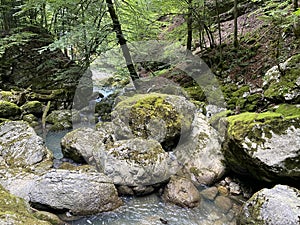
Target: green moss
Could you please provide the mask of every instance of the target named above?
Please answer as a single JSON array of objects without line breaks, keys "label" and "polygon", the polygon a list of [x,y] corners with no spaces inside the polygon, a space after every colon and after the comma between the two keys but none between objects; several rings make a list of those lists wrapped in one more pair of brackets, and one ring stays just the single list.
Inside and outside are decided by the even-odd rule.
[{"label": "green moss", "polygon": [[228,129],[228,133],[238,139],[241,139],[248,134],[249,131],[256,125],[264,123],[278,118],[282,118],[282,114],[273,112],[257,113],[252,113],[246,112],[248,113],[242,113],[238,115],[228,117],[227,120],[229,124]]},{"label": "green moss", "polygon": [[135,95],[131,97],[120,102],[115,108],[122,108],[122,111],[130,111],[129,121],[129,125],[132,131],[135,136],[140,137],[147,138],[150,134],[150,130],[148,130],[147,126],[150,122],[160,124],[162,119],[164,122],[167,130],[167,134],[173,133],[171,134],[179,133],[182,125],[185,121],[182,115],[177,112],[175,108],[165,100],[169,95],[152,93],[145,95]]},{"label": "green moss", "polygon": [[250,89],[250,87],[248,86],[243,86],[241,87],[236,91],[232,93],[233,98],[234,97],[238,97],[238,98],[242,97],[244,93],[249,91]]},{"label": "green moss", "polygon": [[285,132],[289,127],[293,126],[299,129],[300,125],[300,116],[296,114],[287,114],[286,118],[283,114],[276,112],[267,112],[263,113],[243,113],[238,115],[227,117],[228,125],[228,134],[236,139],[241,140],[247,136],[250,140],[254,141],[259,144],[263,141],[263,134],[268,138],[272,138],[272,132],[277,134],[281,134]]},{"label": "green moss", "polygon": [[238,90],[238,86],[235,84],[229,84],[222,86],[221,89],[225,98],[226,99],[230,98],[232,94],[232,93],[236,92]]},{"label": "green moss", "polygon": [[247,96],[247,101],[251,103],[255,101],[257,101],[261,99],[262,98],[262,94],[258,93],[257,93],[255,94],[254,94]]},{"label": "green moss", "polygon": [[186,88],[185,89],[185,90],[191,98],[192,98],[197,101],[205,101],[206,97],[205,94],[200,86],[194,86]]},{"label": "green moss", "polygon": [[13,196],[2,187],[0,185],[0,221],[8,221],[13,220],[15,223],[12,224],[18,224],[45,225],[50,225],[50,223],[40,220],[39,220],[32,215],[29,211],[29,207],[25,202],[23,199]]},{"label": "green moss", "polygon": [[299,77],[300,73],[300,68],[294,68],[287,71],[286,72],[284,76],[281,76],[279,82],[275,82],[275,81],[270,84],[268,88],[264,93],[264,94],[266,98],[271,99],[278,102],[283,102],[284,100],[285,95],[290,93],[295,90],[299,88],[298,86],[297,88],[296,82]]},{"label": "green moss", "polygon": [[236,107],[237,106],[240,108],[244,108],[247,100],[243,98],[239,98],[236,103]]},{"label": "green moss", "polygon": [[60,131],[70,129],[72,128],[72,124],[68,121],[64,121],[62,122],[58,122],[53,124],[50,128],[51,131]]},{"label": "green moss", "polygon": [[9,102],[0,100],[0,117],[4,118],[8,118],[12,116],[15,116],[20,114],[20,109],[16,104]]},{"label": "green moss", "polygon": [[232,115],[233,112],[230,110],[225,110],[223,111],[222,111],[212,116],[209,121],[210,124],[213,125],[217,124],[221,118],[224,118],[229,116]]},{"label": "green moss", "polygon": [[194,167],[190,167],[190,173],[196,176],[198,176],[201,172],[198,168]]},{"label": "green moss", "polygon": [[14,102],[14,104],[17,100],[17,96],[13,94],[15,93],[8,91],[0,91],[0,99],[6,101],[10,102]]},{"label": "green moss", "polygon": [[298,105],[283,104],[282,105],[278,105],[280,106],[275,110],[276,113],[280,113],[284,116],[287,117],[298,117],[296,116],[300,117],[300,105],[296,106]]},{"label": "green moss", "polygon": [[43,111],[43,104],[41,102],[37,101],[30,101],[28,102],[27,102],[23,105],[21,107],[21,111],[24,113],[32,114],[37,115],[41,115]]}]

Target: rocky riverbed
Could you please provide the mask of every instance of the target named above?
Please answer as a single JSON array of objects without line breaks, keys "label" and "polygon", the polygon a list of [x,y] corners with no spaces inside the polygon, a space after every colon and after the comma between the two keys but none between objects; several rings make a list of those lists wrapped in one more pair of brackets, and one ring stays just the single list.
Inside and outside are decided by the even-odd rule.
[{"label": "rocky riverbed", "polygon": [[[206,113],[201,105],[189,97],[189,93],[170,81],[161,78],[141,80],[136,90],[129,86],[124,88],[111,102],[108,120],[93,124],[89,119],[81,116],[84,111],[95,120],[94,108],[85,105],[75,110],[50,108],[44,129],[53,131],[71,129],[74,122],[81,127],[71,130],[61,137],[61,152],[51,151],[51,145],[45,146],[44,140],[34,130],[45,109],[45,103],[36,100],[19,103],[16,100],[20,93],[2,92],[1,116],[3,121],[0,125],[0,169],[1,201],[6,202],[0,208],[2,223],[17,224],[21,221],[28,221],[32,224],[62,224],[66,221],[75,220],[82,216],[99,215],[77,220],[76,224],[110,224],[138,222],[142,224],[174,223],[207,224],[281,224],[295,224],[299,223],[300,210],[299,186],[300,174],[299,164],[300,134],[300,122],[299,91],[291,84],[288,92],[282,91],[275,96],[270,91],[285,81],[286,77],[281,77],[273,67],[266,75],[265,98],[271,100],[285,99],[275,105],[271,103],[265,112],[254,112],[250,110],[252,92],[247,87],[235,91],[245,100],[239,112],[230,110],[220,112],[211,110]],[[293,75],[298,68],[293,63],[299,58],[295,57],[286,62],[286,76]],[[242,104],[240,96],[231,104]],[[88,127],[81,126],[88,121]],[[15,211],[16,205],[22,211]],[[183,217],[175,217],[174,212]],[[299,80],[294,79],[295,86]],[[61,215],[60,219],[53,214]]]}]

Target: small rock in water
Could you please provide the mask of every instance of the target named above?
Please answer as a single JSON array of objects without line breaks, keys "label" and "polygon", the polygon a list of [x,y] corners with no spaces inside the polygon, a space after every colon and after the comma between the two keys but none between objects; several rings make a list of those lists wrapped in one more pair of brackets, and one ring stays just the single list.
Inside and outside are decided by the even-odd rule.
[{"label": "small rock in water", "polygon": [[217,187],[212,187],[208,188],[200,192],[201,195],[205,198],[210,200],[214,200],[218,193],[218,191]]},{"label": "small rock in water", "polygon": [[162,218],[160,218],[161,223],[164,224],[168,224],[168,221]]},{"label": "small rock in water", "polygon": [[231,182],[229,185],[229,189],[231,194],[236,195],[238,195],[242,193],[242,191],[239,185],[240,184],[234,183],[236,182]]},{"label": "small rock in water", "polygon": [[218,190],[221,195],[226,196],[228,195],[228,189],[226,187],[222,186],[218,186]]},{"label": "small rock in water", "polygon": [[219,208],[224,212],[227,213],[232,207],[232,203],[230,199],[230,198],[223,196],[218,196],[215,200],[215,205]]}]

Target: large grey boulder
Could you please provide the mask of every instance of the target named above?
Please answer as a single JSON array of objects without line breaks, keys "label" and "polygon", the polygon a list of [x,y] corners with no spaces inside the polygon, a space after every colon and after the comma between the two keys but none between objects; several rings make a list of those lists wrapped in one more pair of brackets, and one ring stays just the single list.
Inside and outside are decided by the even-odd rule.
[{"label": "large grey boulder", "polygon": [[82,163],[83,162],[88,162],[86,163],[92,162],[93,153],[95,146],[98,142],[102,141],[100,139],[100,133],[91,128],[79,128],[77,129],[72,131],[68,133],[62,138],[61,143],[62,150],[64,157],[70,158],[76,162]]},{"label": "large grey boulder", "polygon": [[277,185],[270,189],[263,189],[254,194],[243,206],[238,219],[238,224],[269,225],[295,225],[300,223],[300,192],[298,189],[294,188],[284,185]]},{"label": "large grey boulder", "polygon": [[179,206],[192,208],[198,206],[200,203],[201,197],[200,199],[200,194],[198,190],[190,180],[184,177],[172,176],[170,181],[167,185],[164,191],[163,196],[166,201],[171,202]]},{"label": "large grey boulder", "polygon": [[257,179],[270,182],[286,180],[300,180],[300,169],[299,165],[300,153],[300,110],[295,107],[284,105],[278,108],[276,112],[268,112],[259,114],[255,113],[244,113],[227,118],[228,124],[228,131],[226,140],[223,147],[224,153],[227,163],[233,171],[245,175],[251,175]]},{"label": "large grey boulder", "polygon": [[120,140],[105,146],[102,145],[99,149],[99,163],[103,169],[104,173],[111,178],[115,184],[130,186],[150,185],[162,182],[166,180],[178,171],[179,167],[178,163],[170,152],[165,152],[157,141],[153,140],[147,140],[140,138],[134,138],[127,140]]},{"label": "large grey boulder", "polygon": [[0,154],[3,160],[8,166],[13,167],[26,167],[28,168],[37,166],[39,163],[48,161],[49,166],[51,166],[52,153],[46,148],[43,142],[43,139],[36,134],[33,128],[29,126],[26,122],[14,121],[8,121],[0,124]]},{"label": "large grey boulder", "polygon": [[56,210],[67,210],[74,215],[88,215],[112,210],[120,206],[122,203],[118,196],[117,191],[110,178],[100,173],[83,170],[73,170],[73,171],[57,169],[58,170],[52,169],[45,173],[39,175],[35,174],[18,171],[18,176],[14,176],[15,171],[6,172],[4,176],[0,181],[3,186],[11,193],[28,201],[37,206],[35,207],[41,206]]},{"label": "large grey boulder", "polygon": [[192,128],[191,132],[187,138],[182,138],[174,151],[175,157],[176,155],[178,161],[184,166],[186,170],[191,176],[193,180],[199,184],[209,185],[219,179],[224,175],[226,167],[225,168],[224,159],[225,161],[221,148],[222,148],[221,143],[220,134],[211,126],[209,124],[206,118],[200,113],[196,113],[195,118],[192,124]]},{"label": "large grey boulder", "polygon": [[164,149],[169,150],[177,143],[178,138],[187,134],[190,130],[196,108],[195,106],[184,97],[172,95],[153,93],[148,94],[138,94],[128,98],[126,98],[119,102],[114,108],[112,114],[112,121],[115,127],[115,132],[116,138],[120,140],[124,139],[128,139],[136,137],[140,137],[146,139],[153,139],[161,143]]},{"label": "large grey boulder", "polygon": [[99,160],[100,160],[98,156],[99,152],[99,148],[102,149],[104,144],[108,144],[115,141],[114,133],[111,121],[97,124],[96,130],[90,128],[84,127],[76,129],[68,133],[62,138],[61,143],[62,151],[64,156],[70,158],[76,162],[83,163],[87,163],[91,165],[95,166],[99,168]]},{"label": "large grey boulder", "polygon": [[111,123],[103,123],[97,127],[97,131],[90,128],[79,128],[69,133],[63,138],[61,143],[64,155],[78,161],[85,162],[96,167],[99,171],[103,172],[113,180],[114,184],[130,186],[152,185],[166,180],[173,174],[179,170],[179,165],[172,152],[165,152],[159,143],[153,139],[148,140],[140,138],[134,138],[126,140],[122,140],[116,141],[111,129],[112,125]]}]

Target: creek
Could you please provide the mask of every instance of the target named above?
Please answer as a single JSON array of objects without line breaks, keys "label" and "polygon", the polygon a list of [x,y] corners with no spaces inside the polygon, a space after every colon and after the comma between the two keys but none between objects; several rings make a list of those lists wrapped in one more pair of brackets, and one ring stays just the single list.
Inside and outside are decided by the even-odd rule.
[{"label": "creek", "polygon": [[[150,195],[139,197],[135,196],[125,197],[121,197],[124,203],[121,207],[111,212],[105,212],[98,215],[94,215],[80,218],[80,219],[68,222],[69,224],[76,225],[87,225],[91,224],[98,225],[131,225],[135,224],[142,225],[152,225],[163,224],[180,225],[184,224],[191,225],[208,225],[225,224],[223,225],[235,224],[235,218],[237,207],[231,207],[231,209],[224,210],[213,201],[202,198],[199,206],[193,209],[187,208],[182,208],[178,206],[164,202],[157,192]],[[57,132],[48,132],[45,141],[47,147],[52,150],[55,158],[54,163],[58,165],[65,160],[61,151],[60,140],[69,130]],[[99,87],[94,87],[94,91],[100,92],[105,97],[112,93],[112,90]],[[240,203],[236,202],[232,205],[236,206],[240,205]],[[205,189],[205,187],[201,187],[199,191]]]}]

